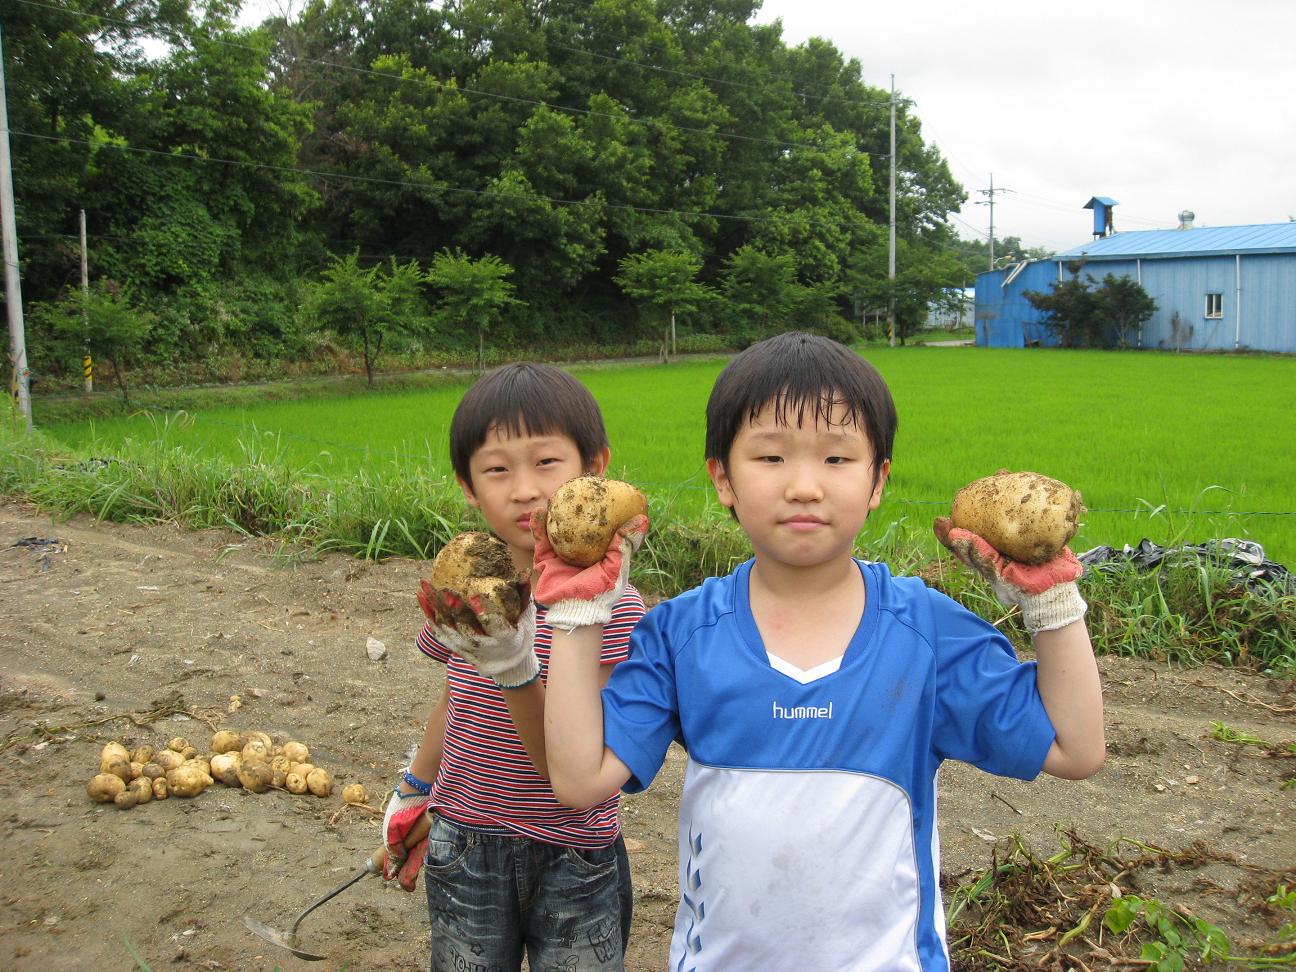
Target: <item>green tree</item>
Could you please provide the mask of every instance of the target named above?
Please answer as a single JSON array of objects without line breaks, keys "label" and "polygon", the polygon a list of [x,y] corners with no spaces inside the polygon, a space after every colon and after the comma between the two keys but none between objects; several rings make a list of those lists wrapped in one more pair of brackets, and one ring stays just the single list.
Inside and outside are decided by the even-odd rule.
[{"label": "green tree", "polygon": [[689,253],[657,250],[628,255],[620,261],[616,281],[629,297],[652,308],[663,333],[663,357],[668,351],[673,353],[677,313],[690,313],[713,296],[710,289],[695,280],[702,264],[698,258]]},{"label": "green tree", "polygon": [[1092,275],[1082,273],[1084,262],[1072,262],[1067,265],[1069,276],[1051,283],[1048,292],[1026,291],[1024,295],[1029,303],[1043,315],[1043,323],[1057,332],[1063,347],[1097,346],[1102,347],[1128,347],[1130,333],[1155,313],[1157,302],[1131,277],[1106,274],[1100,284]]},{"label": "green tree", "polygon": [[152,314],[131,304],[117,285],[109,281],[98,281],[84,294],[78,290],[69,292],[58,302],[35,306],[34,313],[36,327],[49,331],[57,343],[62,358],[79,358],[83,353],[92,355],[95,361],[108,361],[124,402],[130,404],[125,369],[139,354],[148,339],[153,323]]},{"label": "green tree", "polygon": [[315,283],[308,285],[303,310],[317,327],[328,328],[340,335],[358,337],[361,343],[367,382],[371,387],[373,380],[373,363],[381,353],[384,342],[393,334],[426,335],[430,325],[421,291],[425,277],[415,261],[400,265],[393,259],[387,264],[364,268],[359,265],[358,252],[344,258],[336,258]]},{"label": "green tree", "polygon": [[731,321],[730,329],[743,347],[787,328],[804,294],[804,287],[797,282],[794,258],[790,253],[767,254],[749,243],[738,249],[726,259],[721,283]]},{"label": "green tree", "polygon": [[1131,334],[1153,315],[1157,308],[1156,302],[1135,279],[1126,275],[1118,276],[1109,273],[1104,276],[1102,283],[1095,292],[1095,315],[1100,322],[1113,333],[1120,348],[1129,348]]},{"label": "green tree", "polygon": [[485,335],[498,320],[504,308],[523,303],[514,297],[514,286],[506,278],[514,272],[508,264],[490,253],[475,260],[459,249],[446,249],[435,257],[426,278],[438,291],[438,302],[434,317],[452,332],[466,333],[475,325],[477,333],[479,371],[485,368]]}]

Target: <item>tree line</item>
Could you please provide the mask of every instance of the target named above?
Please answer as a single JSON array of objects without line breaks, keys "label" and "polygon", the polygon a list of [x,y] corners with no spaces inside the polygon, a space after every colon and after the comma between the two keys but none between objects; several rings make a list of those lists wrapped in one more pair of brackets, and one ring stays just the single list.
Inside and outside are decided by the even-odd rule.
[{"label": "tree line", "polygon": [[[892,300],[901,338],[924,320],[929,303],[971,280],[946,219],[965,197],[908,101],[896,104],[897,277],[888,280],[889,92],[864,83],[863,66],[820,38],[789,47],[778,25],[755,24],[755,0],[312,0],[298,16],[239,29],[236,0],[12,0],[3,23],[20,252],[33,367],[50,373],[73,366],[78,323],[133,315],[132,353],[161,360],[238,353],[269,359],[309,355],[329,341],[348,342],[372,358],[428,345],[462,350],[550,344],[622,344],[670,332],[717,335],[736,347],[793,324],[848,340]],[[78,220],[83,209],[90,229],[91,296],[80,298]]]}]

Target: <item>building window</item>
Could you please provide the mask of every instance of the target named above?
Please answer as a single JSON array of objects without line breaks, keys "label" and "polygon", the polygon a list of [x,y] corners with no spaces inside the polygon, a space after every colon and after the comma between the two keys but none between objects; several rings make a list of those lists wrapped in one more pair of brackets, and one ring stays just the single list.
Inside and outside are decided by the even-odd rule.
[{"label": "building window", "polygon": [[1205,318],[1210,319],[1221,319],[1223,316],[1223,293],[1216,292],[1205,294]]}]

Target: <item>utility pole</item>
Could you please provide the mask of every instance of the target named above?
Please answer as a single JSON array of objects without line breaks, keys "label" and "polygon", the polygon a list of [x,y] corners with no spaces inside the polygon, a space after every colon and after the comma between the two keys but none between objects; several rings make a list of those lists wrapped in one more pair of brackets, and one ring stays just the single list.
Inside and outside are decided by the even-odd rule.
[{"label": "utility pole", "polygon": [[10,341],[10,361],[13,378],[13,396],[18,410],[24,418],[27,430],[32,428],[32,417],[30,395],[30,378],[25,343],[12,177],[2,43],[0,41],[0,211],[0,227],[2,231],[6,302]]},{"label": "utility pole", "polygon": [[889,234],[889,275],[888,324],[889,344],[892,348],[896,344],[895,321],[895,302],[894,289],[896,273],[896,105],[894,73],[890,76],[891,84],[890,111],[890,175],[889,198],[890,219]]},{"label": "utility pole", "polygon": [[990,173],[990,183],[988,189],[978,189],[978,193],[987,196],[987,200],[977,201],[976,205],[989,205],[989,270],[994,270],[994,198],[997,193],[1004,193],[1014,191],[1003,187],[996,188],[993,181],[993,173]]},{"label": "utility pole", "polygon": [[80,212],[80,258],[81,284],[83,303],[83,332],[86,336],[83,352],[83,365],[84,391],[88,394],[93,392],[93,361],[88,344],[89,324],[88,316],[89,306],[88,281],[88,262],[86,216],[84,208]]}]

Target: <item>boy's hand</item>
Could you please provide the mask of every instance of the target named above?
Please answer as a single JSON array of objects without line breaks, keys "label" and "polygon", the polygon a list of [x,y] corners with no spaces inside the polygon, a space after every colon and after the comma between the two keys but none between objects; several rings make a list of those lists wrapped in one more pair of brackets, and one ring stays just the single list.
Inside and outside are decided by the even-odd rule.
[{"label": "boy's hand", "polygon": [[427,812],[431,797],[418,792],[401,793],[399,782],[388,802],[382,826],[383,841],[387,854],[382,876],[385,881],[396,878],[401,888],[412,892],[415,888],[427,847],[426,836],[412,848],[405,848],[404,841],[420,818]]},{"label": "boy's hand", "polygon": [[1083,617],[1087,607],[1074,582],[1083,574],[1083,567],[1069,548],[1064,548],[1058,556],[1040,565],[1028,565],[1008,559],[976,533],[952,526],[949,518],[941,517],[934,520],[933,529],[938,540],[962,562],[974,570],[989,582],[1001,604],[1020,608],[1024,625],[1030,634],[1063,627]]},{"label": "boy's hand", "polygon": [[582,626],[605,624],[610,620],[613,608],[626,589],[632,555],[641,545],[648,530],[647,515],[633,517],[619,528],[602,560],[590,567],[580,568],[567,563],[557,556],[548,540],[545,510],[532,513],[531,525],[536,544],[534,553],[533,592],[535,601],[547,608],[546,621],[553,627],[569,631]]},{"label": "boy's hand", "polygon": [[482,610],[481,602],[465,601],[455,592],[447,588],[435,589],[421,578],[418,599],[436,639],[475,666],[481,674],[491,678],[502,688],[521,688],[539,676],[539,663],[533,647],[535,635],[535,605],[530,600],[515,626],[494,613]]}]

